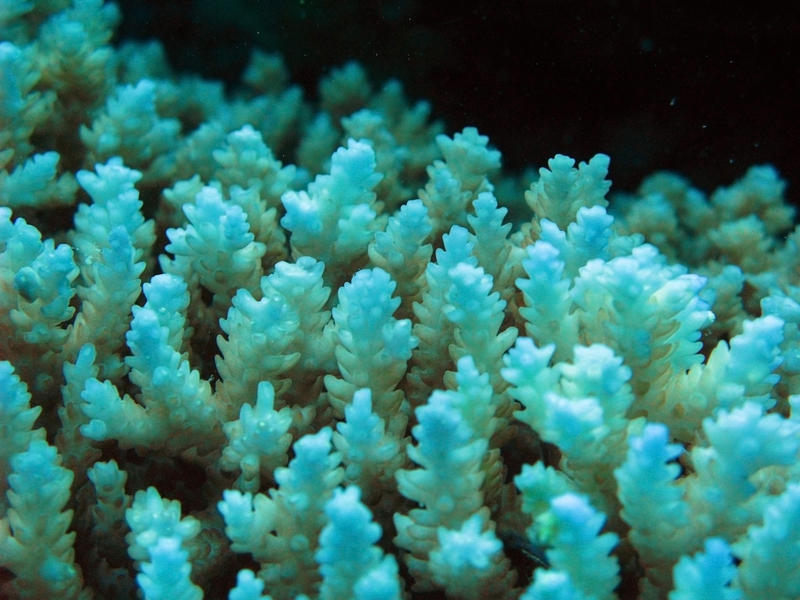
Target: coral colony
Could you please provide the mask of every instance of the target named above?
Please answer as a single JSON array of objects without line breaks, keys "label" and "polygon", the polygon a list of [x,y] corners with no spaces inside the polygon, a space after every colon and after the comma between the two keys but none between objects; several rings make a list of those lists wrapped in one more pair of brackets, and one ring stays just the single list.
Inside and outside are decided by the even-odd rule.
[{"label": "coral colony", "polygon": [[609,157],[599,154],[582,163],[558,154],[537,172],[514,178],[500,171],[500,153],[473,127],[445,134],[424,103],[410,104],[395,80],[376,90],[356,63],[334,70],[321,82],[318,106],[304,100],[279,57],[256,51],[235,93],[225,93],[220,83],[172,73],[158,42],[109,45],[119,11],[104,0],[35,0],[0,3],[0,545],[0,597],[34,599],[111,598],[347,599],[452,598],[594,599],[633,598],[778,600],[800,598],[800,236],[779,175],[769,166],[752,167],[740,180],[707,196],[677,174],[655,173],[632,195],[609,195]]}]

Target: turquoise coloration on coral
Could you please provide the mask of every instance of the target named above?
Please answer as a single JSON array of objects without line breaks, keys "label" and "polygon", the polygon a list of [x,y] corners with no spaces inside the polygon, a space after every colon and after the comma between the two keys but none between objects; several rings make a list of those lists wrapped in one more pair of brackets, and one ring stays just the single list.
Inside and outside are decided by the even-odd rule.
[{"label": "turquoise coloration on coral", "polygon": [[708,197],[677,175],[657,172],[633,194],[610,193],[609,155],[597,154],[584,163],[558,153],[544,167],[517,177],[501,170],[501,153],[474,126],[446,136],[425,103],[410,104],[396,80],[375,91],[361,66],[351,62],[322,79],[318,105],[304,99],[280,57],[257,51],[236,89],[172,71],[158,42],[110,44],[119,11],[104,0],[0,1],[0,270],[0,598],[24,599],[156,598],[254,600],[313,600],[632,598],[781,600],[800,597],[800,231],[776,169],[759,165]]}]

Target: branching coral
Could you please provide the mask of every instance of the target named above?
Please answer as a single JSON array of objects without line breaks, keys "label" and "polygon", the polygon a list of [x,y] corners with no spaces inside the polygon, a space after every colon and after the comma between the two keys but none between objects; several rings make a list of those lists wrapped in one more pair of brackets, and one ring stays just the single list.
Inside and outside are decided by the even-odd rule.
[{"label": "branching coral", "polygon": [[[582,164],[557,154],[525,190],[500,169],[500,153],[474,127],[446,136],[425,103],[410,106],[396,81],[374,93],[364,71],[353,62],[323,79],[317,108],[303,99],[279,57],[256,52],[239,91],[229,96],[218,83],[173,75],[157,42],[109,47],[117,9],[99,0],[0,3],[0,191],[0,596],[12,598],[264,598],[391,599],[435,594],[450,598],[774,598],[799,598],[800,498],[800,236],[779,175],[769,166],[754,167],[739,181],[707,197],[675,174],[655,174],[635,194],[609,197],[608,157],[600,153]],[[528,202],[527,222],[509,222],[508,196]]]}]

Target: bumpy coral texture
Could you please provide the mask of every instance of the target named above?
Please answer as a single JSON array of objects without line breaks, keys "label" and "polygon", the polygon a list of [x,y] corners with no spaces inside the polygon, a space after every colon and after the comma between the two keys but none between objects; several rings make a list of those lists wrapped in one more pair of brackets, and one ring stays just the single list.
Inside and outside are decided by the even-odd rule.
[{"label": "bumpy coral texture", "polygon": [[784,195],[785,183],[770,165],[753,167],[738,181],[707,196],[678,175],[657,172],[633,194],[610,193],[609,157],[599,154],[582,163],[558,154],[540,169],[516,176],[501,171],[501,154],[474,127],[446,136],[425,102],[409,103],[396,80],[376,90],[354,62],[331,71],[320,84],[318,105],[305,101],[279,57],[256,51],[237,89],[171,71],[159,42],[109,44],[120,15],[102,0],[0,1],[0,328],[0,598],[348,599],[452,598],[597,599],[630,598],[787,600],[800,597],[800,233]]}]

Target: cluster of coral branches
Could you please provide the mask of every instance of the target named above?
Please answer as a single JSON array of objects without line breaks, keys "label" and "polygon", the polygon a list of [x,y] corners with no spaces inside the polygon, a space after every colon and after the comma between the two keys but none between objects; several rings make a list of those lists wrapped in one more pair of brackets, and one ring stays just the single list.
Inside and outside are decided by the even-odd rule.
[{"label": "cluster of coral branches", "polygon": [[396,80],[375,91],[357,64],[335,69],[320,83],[318,104],[307,102],[278,57],[256,51],[238,89],[171,71],[158,42],[109,45],[119,12],[103,0],[35,0],[0,3],[0,368],[0,596],[11,598],[212,598],[246,599],[553,598],[787,599],[800,597],[800,231],[774,168],[754,166],[738,181],[707,196],[676,174],[655,173],[633,194],[609,194],[608,157],[600,154],[583,163],[558,154],[540,169],[513,176],[501,170],[500,154],[474,127],[446,136],[424,102],[409,104]]}]

